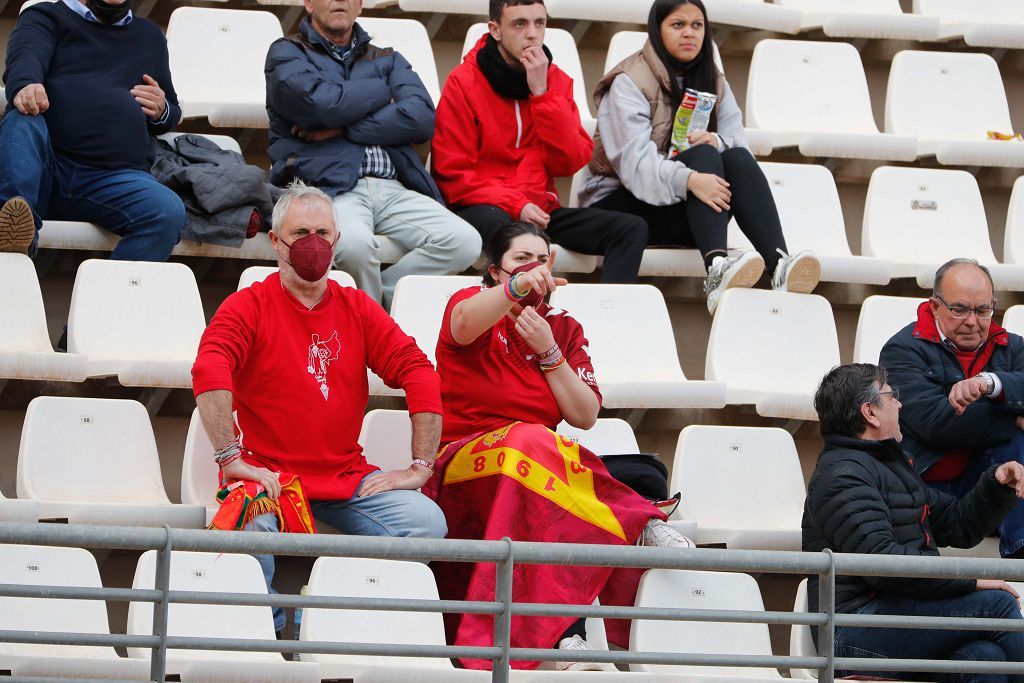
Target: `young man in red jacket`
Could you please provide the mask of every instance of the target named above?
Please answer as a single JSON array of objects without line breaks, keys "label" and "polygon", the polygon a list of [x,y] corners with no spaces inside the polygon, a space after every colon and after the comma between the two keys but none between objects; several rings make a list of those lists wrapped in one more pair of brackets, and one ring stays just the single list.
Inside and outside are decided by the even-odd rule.
[{"label": "young man in red jacket", "polygon": [[[297,475],[314,517],[347,534],[386,536],[445,537],[448,528],[439,506],[417,491],[430,478],[441,432],[440,380],[428,358],[375,301],[362,291],[340,285],[327,277],[338,236],[331,199],[324,192],[297,182],[287,189],[275,206],[271,241],[278,258],[279,272],[226,298],[204,333],[193,369],[193,388],[202,422],[216,452],[222,486],[237,481],[255,481],[274,500],[281,496],[283,473]],[[412,461],[407,469],[385,472],[367,462],[357,441],[368,397],[367,366],[393,387],[403,387],[412,421]],[[265,513],[246,520],[245,530],[279,531],[276,513]],[[274,568],[273,556],[258,556],[270,589]],[[275,629],[284,628],[284,610],[275,608]]]},{"label": "young man in red jacket", "polygon": [[571,176],[590,161],[594,144],[581,124],[570,77],[551,62],[551,54],[543,44],[547,15],[543,0],[490,0],[489,33],[483,36],[448,78],[437,110],[432,152],[432,173],[447,201],[456,213],[479,230],[485,243],[498,228],[514,220],[531,222],[547,230],[552,240],[564,247],[582,253],[604,255],[602,282],[634,282],[647,241],[647,226],[643,220],[627,214],[591,208],[561,208],[553,178]]}]

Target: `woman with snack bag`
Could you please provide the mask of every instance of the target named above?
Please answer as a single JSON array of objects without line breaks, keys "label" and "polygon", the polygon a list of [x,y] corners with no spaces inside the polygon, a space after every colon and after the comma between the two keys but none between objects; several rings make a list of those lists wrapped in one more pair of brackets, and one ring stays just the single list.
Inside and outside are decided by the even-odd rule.
[{"label": "woman with snack bag", "polygon": [[[702,0],[655,0],[648,18],[648,40],[640,51],[626,58],[603,78],[593,93],[599,116],[594,155],[589,167],[591,174],[580,193],[580,205],[631,213],[648,221],[649,244],[697,247],[708,271],[704,286],[711,314],[725,288],[753,286],[767,268],[774,290],[806,293],[814,290],[820,275],[820,262],[811,251],[789,255],[768,182],[748,148],[743,129],[741,113],[726,79],[716,66],[711,29]],[[732,257],[727,252],[727,226],[732,215],[755,248]]]},{"label": "woman with snack bag", "polygon": [[[646,499],[612,477],[600,458],[574,441],[552,431],[562,419],[579,428],[592,427],[602,401],[581,325],[565,311],[548,306],[544,298],[567,281],[551,276],[550,241],[545,231],[529,223],[512,222],[496,231],[486,246],[488,264],[483,283],[454,293],[445,308],[436,353],[444,409],[441,451],[435,462],[435,473],[421,490],[445,511],[450,538],[628,545],[636,544],[680,548],[693,545],[666,523],[666,515]],[[632,605],[641,573],[626,569],[517,564],[513,567],[517,601],[589,605],[598,595],[602,605]],[[553,666],[559,670],[609,669],[607,665],[576,661],[573,652],[590,649],[582,621],[572,617],[532,617],[517,615],[512,618],[512,647],[564,649],[566,658]],[[492,601],[495,594],[495,564],[434,563],[441,598]],[[451,643],[462,646],[489,646],[494,636],[492,615],[445,615]],[[628,628],[617,633],[610,626],[608,640],[628,647]],[[490,660],[463,658],[466,668],[491,668]],[[539,662],[513,661],[513,668],[536,668]]]}]

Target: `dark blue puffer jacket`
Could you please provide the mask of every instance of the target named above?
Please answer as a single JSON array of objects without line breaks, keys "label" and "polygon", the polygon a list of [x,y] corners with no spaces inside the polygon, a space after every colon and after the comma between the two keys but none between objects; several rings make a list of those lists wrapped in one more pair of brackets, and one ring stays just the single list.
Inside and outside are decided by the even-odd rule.
[{"label": "dark blue puffer jacket", "polygon": [[[398,180],[408,188],[441,201],[441,194],[412,146],[431,140],[434,128],[434,106],[418,75],[398,52],[370,45],[370,37],[358,24],[354,24],[352,49],[341,59],[335,59],[330,42],[314,30],[308,17],[302,20],[298,36],[277,39],[269,48],[265,68],[270,134],[271,183],[282,186],[295,177],[315,185],[332,196],[352,190],[358,180],[366,146],[379,145],[386,150],[397,171]],[[293,126],[309,131],[343,128],[344,135],[317,142],[305,142],[292,133]]]}]

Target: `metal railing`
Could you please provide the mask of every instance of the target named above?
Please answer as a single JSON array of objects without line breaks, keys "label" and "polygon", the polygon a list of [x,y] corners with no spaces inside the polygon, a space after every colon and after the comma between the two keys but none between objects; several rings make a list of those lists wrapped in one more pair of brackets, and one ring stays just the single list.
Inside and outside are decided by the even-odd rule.
[{"label": "metal railing", "polygon": [[[946,672],[1024,674],[1024,662],[1004,662],[839,658],[833,654],[836,626],[898,628],[1024,631],[1024,620],[843,614],[835,612],[835,576],[840,575],[920,578],[993,578],[1024,581],[1024,563],[1013,560],[921,557],[703,549],[681,549],[496,541],[385,538],[353,536],[216,532],[201,530],[0,523],[0,543],[157,551],[154,590],[14,585],[0,583],[0,596],[149,602],[154,604],[152,635],[51,633],[0,629],[0,642],[151,648],[151,681],[164,681],[168,649],[225,650],[261,652],[487,659],[493,661],[492,682],[507,683],[510,660],[557,661],[566,656],[558,650],[515,648],[510,645],[512,616],[555,616],[819,626],[819,657],[619,651],[573,651],[576,661],[632,664],[817,669],[820,681],[831,683],[836,669],[900,672]],[[496,563],[495,601],[453,601],[172,591],[169,584],[172,550],[306,556],[329,556],[404,560]],[[806,613],[550,604],[511,602],[514,563],[701,570],[815,575],[819,577],[819,613]],[[181,637],[167,634],[168,606],[174,603],[481,614],[495,616],[493,646],[485,647]]]}]

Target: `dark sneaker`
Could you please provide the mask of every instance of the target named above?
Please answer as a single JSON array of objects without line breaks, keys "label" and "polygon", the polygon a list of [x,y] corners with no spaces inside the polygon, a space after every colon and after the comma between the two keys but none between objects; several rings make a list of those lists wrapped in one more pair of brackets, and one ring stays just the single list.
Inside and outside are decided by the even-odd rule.
[{"label": "dark sneaker", "polygon": [[13,197],[0,207],[0,252],[8,252],[19,253],[27,255],[35,234],[35,225],[31,208],[26,200],[21,197]]}]

